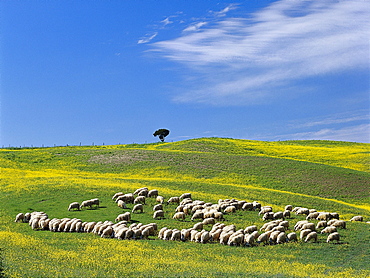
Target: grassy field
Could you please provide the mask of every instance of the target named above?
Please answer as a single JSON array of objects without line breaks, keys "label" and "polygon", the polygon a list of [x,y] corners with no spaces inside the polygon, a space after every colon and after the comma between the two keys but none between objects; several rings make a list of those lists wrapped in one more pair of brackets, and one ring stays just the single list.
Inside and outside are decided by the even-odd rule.
[{"label": "grassy field", "polygon": [[[0,277],[225,277],[370,277],[370,224],[364,223],[370,220],[370,144],[324,141],[294,141],[270,142],[216,138],[203,138],[170,143],[41,148],[0,149]],[[338,212],[344,221],[356,215],[364,216],[365,222],[347,222],[347,229],[340,229],[341,240],[339,244],[326,244],[326,236],[319,234],[318,243],[306,243],[302,242],[251,247],[239,247],[225,246],[218,243],[201,244],[192,242],[163,241],[154,236],[147,240],[128,240],[104,239],[90,233],[55,233],[48,231],[35,231],[26,223],[14,223],[15,216],[20,212],[45,211],[50,218],[78,218],[84,221],[113,221],[122,211],[111,198],[118,191],[129,193],[142,186],[158,190],[166,199],[187,192],[192,193],[193,199],[216,203],[220,199],[234,198],[239,200],[258,201],[263,205],[271,205],[275,211],[283,210],[286,204],[316,209],[320,211]],[[164,227],[181,229],[193,227],[194,223],[188,218],[184,222],[172,220],[176,205],[165,206],[165,220],[152,219],[152,207],[156,201],[150,198],[144,208],[144,213],[132,214],[132,221],[146,224],[156,222],[159,228]],[[256,211],[239,211],[225,216],[225,224],[235,224],[239,230],[254,224],[260,228],[264,223]],[[67,211],[69,203],[82,201],[98,197],[101,201],[100,208],[78,211]],[[305,216],[291,215],[291,227]]]}]

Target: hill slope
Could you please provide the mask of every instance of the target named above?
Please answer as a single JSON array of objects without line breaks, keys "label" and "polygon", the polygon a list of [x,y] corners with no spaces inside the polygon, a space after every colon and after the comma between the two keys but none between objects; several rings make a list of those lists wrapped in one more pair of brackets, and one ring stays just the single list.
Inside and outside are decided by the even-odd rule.
[{"label": "hill slope", "polygon": [[[0,149],[1,182],[0,201],[3,205],[0,210],[0,242],[3,247],[3,263],[5,271],[10,277],[19,275],[48,277],[36,266],[41,263],[57,277],[72,277],[84,273],[96,278],[110,270],[108,277],[122,275],[122,269],[116,264],[125,264],[128,276],[152,276],[156,273],[170,278],[175,272],[180,276],[230,276],[245,275],[253,277],[300,277],[299,272],[286,267],[283,263],[296,265],[298,269],[303,269],[302,276],[319,277],[344,273],[354,277],[370,274],[367,262],[369,258],[369,233],[365,223],[350,223],[348,229],[341,232],[345,244],[327,245],[321,237],[318,244],[305,245],[301,243],[257,248],[230,248],[216,244],[202,245],[187,243],[161,242],[157,240],[129,242],[98,238],[94,235],[41,232],[34,231],[26,224],[13,223],[17,212],[44,211],[52,218],[76,217],[86,221],[113,220],[122,211],[110,198],[116,191],[131,192],[140,187],[156,188],[164,197],[177,196],[189,191],[195,199],[216,202],[220,199],[258,200],[264,205],[270,205],[276,210],[282,210],[286,204],[337,212],[346,220],[359,213],[370,221],[369,144],[323,141],[305,141],[271,142],[214,138],[203,138],[170,143],[84,147],[64,147],[33,149]],[[250,211],[227,215],[225,224],[235,224],[239,228],[254,224],[260,227],[263,223],[259,215]],[[97,197],[103,202],[99,209],[70,212],[66,210],[70,202],[85,200]],[[169,217],[174,213],[174,206],[169,206],[164,209],[168,217],[158,222],[159,227],[188,228],[194,224],[190,221],[176,222]],[[149,200],[143,214],[134,215],[134,220],[143,223],[153,222],[150,206],[154,204],[155,200]],[[113,263],[111,255],[118,252],[141,258],[133,262],[127,256],[116,258]],[[61,254],[78,259],[60,262]],[[292,223],[305,218],[293,216]],[[26,269],[22,260],[33,266]],[[198,254],[199,247],[203,250],[202,255]],[[34,246],[44,246],[35,251]],[[240,258],[250,259],[248,263]]]}]

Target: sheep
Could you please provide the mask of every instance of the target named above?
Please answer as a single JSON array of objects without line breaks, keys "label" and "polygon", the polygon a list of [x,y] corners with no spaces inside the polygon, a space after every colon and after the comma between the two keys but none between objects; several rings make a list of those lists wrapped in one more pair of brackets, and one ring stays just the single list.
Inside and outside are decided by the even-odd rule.
[{"label": "sheep", "polygon": [[136,195],[138,195],[141,191],[145,190],[143,191],[148,191],[148,188],[146,187],[141,187],[143,188],[139,188],[135,190],[133,194]]},{"label": "sheep", "polygon": [[213,231],[210,231],[210,235],[211,239],[209,240],[214,241],[219,241],[220,236],[222,232],[222,229],[220,228]]},{"label": "sheep", "polygon": [[245,234],[244,237],[244,242],[245,246],[253,246],[255,242],[255,238],[254,235],[250,234]]},{"label": "sheep", "polygon": [[123,200],[119,200],[117,203],[117,206],[123,209],[128,209],[128,207],[127,207],[125,202]]},{"label": "sheep", "polygon": [[168,205],[174,203],[179,205],[180,201],[180,198],[178,197],[170,197],[167,202]]},{"label": "sheep", "polygon": [[258,229],[256,225],[251,225],[253,226],[249,226],[244,229],[244,233],[249,234],[253,232],[258,230]]},{"label": "sheep", "polygon": [[283,214],[283,218],[290,218],[291,216],[291,211],[289,210],[284,210]]},{"label": "sheep", "polygon": [[273,214],[273,219],[283,219],[284,221],[284,216],[283,212],[279,211],[281,212],[277,212]]},{"label": "sheep", "polygon": [[307,223],[303,225],[302,224],[301,230],[308,229],[313,230],[311,231],[315,231],[315,224],[313,223]]},{"label": "sheep", "polygon": [[275,227],[270,231],[275,232],[273,231],[285,232],[285,230],[286,230],[284,226],[279,226],[279,225]]},{"label": "sheep", "polygon": [[163,205],[162,204],[158,204],[153,207],[153,211],[159,210],[163,210]]},{"label": "sheep", "polygon": [[223,231],[220,235],[219,240],[220,244],[225,245],[226,245],[230,237],[234,232],[232,231],[225,232]]},{"label": "sheep", "polygon": [[297,241],[297,234],[294,232],[292,232],[288,234],[287,237],[288,241]]},{"label": "sheep", "polygon": [[279,223],[278,226],[282,226],[283,227],[287,230],[289,227],[289,222],[287,221],[283,221]]},{"label": "sheep", "polygon": [[164,202],[164,197],[163,196],[159,196],[159,194],[156,198],[156,202],[157,202],[161,204],[165,203]]},{"label": "sheep", "polygon": [[168,229],[164,231],[163,238],[165,240],[170,240],[172,235],[172,230],[170,229]]},{"label": "sheep", "polygon": [[154,211],[153,215],[153,219],[163,219],[164,217],[164,211],[162,210],[158,210]]},{"label": "sheep", "polygon": [[122,240],[125,239],[126,235],[126,231],[127,232],[129,228],[125,227],[121,227],[123,228],[118,229],[116,233],[115,232],[115,237],[118,239]]},{"label": "sheep", "polygon": [[14,223],[15,222],[24,222],[25,216],[23,213],[18,213],[16,216]]},{"label": "sheep", "polygon": [[265,232],[258,236],[257,241],[257,243],[264,243],[264,245],[266,245],[269,239],[269,237],[272,232],[270,231],[266,232]]},{"label": "sheep", "polygon": [[158,234],[158,238],[161,239],[163,239],[164,235],[164,232],[169,229],[167,227],[163,227],[163,229],[162,227]]},{"label": "sheep", "polygon": [[72,210],[73,209],[81,210],[80,209],[80,204],[77,202],[73,202],[69,204],[68,211]]},{"label": "sheep", "polygon": [[302,241],[304,237],[305,237],[313,231],[309,229],[303,229],[305,230],[301,230],[300,234],[300,238]]},{"label": "sheep", "polygon": [[210,242],[211,237],[210,232],[206,231],[204,231],[201,235],[200,243],[204,244],[208,242],[209,240]]},{"label": "sheep", "polygon": [[328,243],[334,240],[338,241],[336,242],[338,243],[340,239],[340,237],[339,233],[335,232],[334,233],[330,233],[327,238],[327,241],[326,242]]},{"label": "sheep", "polygon": [[205,225],[214,225],[215,223],[215,219],[212,217],[208,217],[210,218],[205,218],[202,223]]},{"label": "sheep", "polygon": [[279,244],[286,243],[288,239],[286,234],[284,233],[286,232],[280,232],[277,238],[276,243]]},{"label": "sheep", "polygon": [[285,208],[285,210],[292,211],[293,208],[292,205],[286,205]]},{"label": "sheep", "polygon": [[203,219],[204,217],[204,213],[199,211],[199,212],[194,213],[192,217],[191,218],[192,221],[196,219]]},{"label": "sheep", "polygon": [[316,226],[316,230],[318,230],[318,229],[327,227],[327,222],[325,221],[319,221]]},{"label": "sheep", "polygon": [[313,213],[309,213],[306,218],[306,220],[316,219],[319,215],[321,213],[317,212],[311,212]]},{"label": "sheep", "polygon": [[100,200],[98,198],[95,198],[90,200],[91,202],[91,206],[94,205],[98,207],[99,207],[100,204]]},{"label": "sheep", "polygon": [[148,193],[148,196],[146,196],[150,198],[153,197],[157,197],[159,192],[157,191],[159,190],[154,189],[152,191],[151,189]]},{"label": "sheep", "polygon": [[181,232],[177,229],[173,229],[172,232],[172,234],[169,240],[174,241],[180,241],[181,239]]},{"label": "sheep", "polygon": [[274,219],[274,213],[272,212],[268,212],[264,214],[262,218],[263,221],[270,220],[270,219]]},{"label": "sheep", "polygon": [[31,217],[31,213],[28,212],[24,214],[24,222],[28,223]]},{"label": "sheep", "polygon": [[316,219],[316,220],[327,221],[331,219],[332,218],[330,214],[331,213],[325,212],[320,212]]},{"label": "sheep", "polygon": [[253,210],[253,203],[247,202],[243,204],[242,209],[242,210],[246,210],[250,211]]},{"label": "sheep", "polygon": [[185,213],[183,212],[176,212],[172,218],[177,220],[181,220],[184,221],[185,219]]},{"label": "sheep", "polygon": [[139,203],[140,204],[137,204],[133,207],[132,212],[132,213],[140,211],[142,214],[143,212],[143,205]]},{"label": "sheep", "polygon": [[130,212],[126,212],[122,214],[119,214],[115,220],[116,222],[123,221],[128,221],[128,223],[131,219],[131,215]]},{"label": "sheep", "polygon": [[307,223],[310,223],[306,220],[303,220],[299,221],[295,224],[294,229],[295,231],[300,230],[303,225]]},{"label": "sheep", "polygon": [[353,217],[349,220],[352,221],[361,221],[362,223],[363,219],[363,216],[359,215]]},{"label": "sheep", "polygon": [[190,233],[193,229],[191,228],[189,229],[182,229],[180,233],[181,233],[181,241],[185,241],[190,239]]},{"label": "sheep", "polygon": [[236,211],[236,207],[233,205],[229,205],[231,206],[227,206],[224,210],[224,213],[235,213]]},{"label": "sheep", "polygon": [[180,200],[187,199],[185,198],[191,199],[192,198],[191,193],[184,193],[179,197]]},{"label": "sheep", "polygon": [[303,214],[308,215],[309,213],[309,209],[307,208],[299,208],[295,213],[296,215],[300,215]]},{"label": "sheep", "polygon": [[277,239],[278,235],[282,232],[280,231],[273,231],[270,233],[269,240],[270,244],[276,244]]},{"label": "sheep", "polygon": [[261,207],[261,210],[259,211],[259,215],[262,215],[268,212],[272,212],[272,207],[270,206],[265,206]]},{"label": "sheep", "polygon": [[328,226],[322,230],[321,233],[321,234],[328,233],[330,234],[331,233],[337,232],[337,228],[334,226]]},{"label": "sheep", "polygon": [[330,213],[331,218],[334,219],[332,218],[339,220],[339,218],[340,218],[338,213],[334,212],[335,213]]},{"label": "sheep", "polygon": [[185,206],[184,205],[180,205],[176,207],[175,212],[183,212],[183,210]]},{"label": "sheep", "polygon": [[113,195],[112,200],[116,200],[119,196],[121,196],[125,194],[122,192],[118,192]]},{"label": "sheep", "polygon": [[228,241],[227,244],[227,245],[232,246],[239,246],[243,244],[244,240],[244,234],[242,233],[238,233],[236,234],[234,236],[234,234],[230,236]]},{"label": "sheep", "polygon": [[201,222],[197,222],[199,223],[194,224],[193,229],[196,230],[202,230],[204,226],[205,225]]},{"label": "sheep", "polygon": [[134,231],[130,228],[129,227],[125,234],[125,239],[128,240],[133,239],[134,235]]},{"label": "sheep", "polygon": [[346,229],[346,222],[342,220],[337,220],[332,224],[331,225],[336,227],[339,228]]},{"label": "sheep", "polygon": [[103,238],[108,238],[112,237],[113,233],[113,228],[110,226],[107,227],[102,231],[101,236]]},{"label": "sheep", "polygon": [[261,204],[257,201],[254,201],[252,202],[253,206],[253,210],[256,210],[254,211],[258,210],[258,212],[261,208]]},{"label": "sheep", "polygon": [[310,232],[306,237],[305,242],[307,242],[313,239],[314,239],[315,243],[317,240],[317,234],[314,230],[313,232]]},{"label": "sheep", "polygon": [[133,203],[136,204],[144,204],[145,206],[145,198],[146,200],[145,196],[139,196],[135,198]]},{"label": "sheep", "polygon": [[90,207],[91,210],[93,204],[91,200],[85,200],[87,201],[83,201],[80,206],[80,210],[81,209],[85,207]]}]

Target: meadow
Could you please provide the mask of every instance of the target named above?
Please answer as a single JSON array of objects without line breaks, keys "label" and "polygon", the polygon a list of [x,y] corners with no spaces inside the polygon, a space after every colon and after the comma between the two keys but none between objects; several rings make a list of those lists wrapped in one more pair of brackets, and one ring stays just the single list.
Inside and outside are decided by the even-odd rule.
[{"label": "meadow", "polygon": [[[43,148],[0,149],[0,277],[225,277],[370,277],[370,225],[365,221],[370,221],[370,144],[330,141],[293,141],[269,142],[220,138],[201,138],[170,143],[138,144],[103,146],[78,146]],[[35,231],[26,223],[14,223],[15,216],[20,212],[44,211],[52,218],[78,218],[84,221],[113,221],[122,211],[112,199],[115,192],[132,192],[141,187],[158,190],[159,194],[167,198],[189,192],[194,199],[216,203],[220,199],[232,199],[258,201],[263,205],[271,205],[275,211],[283,210],[286,204],[316,209],[320,211],[338,212],[342,220],[347,220],[347,229],[340,230],[341,239],[338,244],[326,244],[326,236],[320,234],[317,242],[305,243],[300,241],[283,244],[249,247],[224,246],[218,243],[201,244],[192,242],[179,242],[159,240],[155,235],[146,240],[122,240],[103,238],[87,233],[55,233],[48,231]],[[132,214],[132,221],[146,224],[156,222],[159,228],[190,228],[195,224],[188,217],[184,222],[172,220],[176,205],[165,206],[165,220],[152,219],[154,200],[149,198],[143,213]],[[238,211],[225,216],[225,224],[235,224],[239,230],[254,224],[260,228],[264,223],[257,211]],[[101,201],[100,208],[75,211],[67,211],[69,203],[82,201],[98,197]],[[350,217],[362,214],[364,222],[349,222]],[[292,224],[306,217],[293,214],[289,220]]]}]

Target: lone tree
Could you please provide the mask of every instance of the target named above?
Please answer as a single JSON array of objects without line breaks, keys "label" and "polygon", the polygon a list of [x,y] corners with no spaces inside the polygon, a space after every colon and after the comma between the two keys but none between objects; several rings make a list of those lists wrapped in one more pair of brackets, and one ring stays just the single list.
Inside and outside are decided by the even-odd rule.
[{"label": "lone tree", "polygon": [[170,131],[166,129],[160,129],[156,130],[153,134],[154,137],[158,136],[161,141],[163,142],[165,138],[165,137],[169,135]]}]

